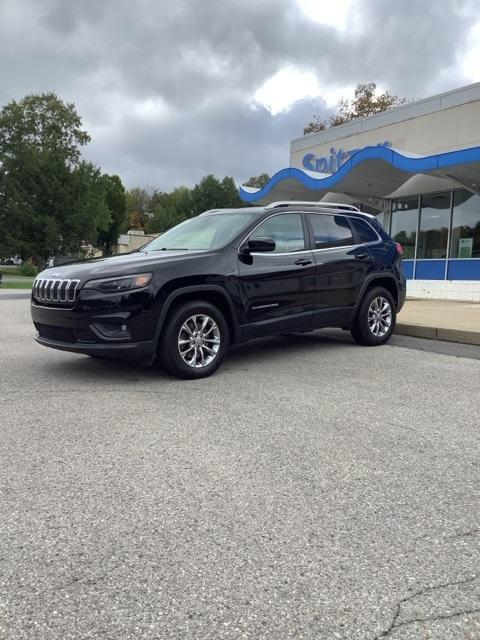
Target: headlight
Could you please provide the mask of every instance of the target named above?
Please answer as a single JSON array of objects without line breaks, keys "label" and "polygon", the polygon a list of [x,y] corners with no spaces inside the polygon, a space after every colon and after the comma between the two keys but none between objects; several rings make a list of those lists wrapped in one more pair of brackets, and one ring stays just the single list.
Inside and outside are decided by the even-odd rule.
[{"label": "headlight", "polygon": [[117,278],[109,278],[93,280],[88,281],[83,287],[85,289],[94,289],[103,292],[120,292],[142,288],[146,286],[151,282],[153,275],[152,273],[146,273]]}]

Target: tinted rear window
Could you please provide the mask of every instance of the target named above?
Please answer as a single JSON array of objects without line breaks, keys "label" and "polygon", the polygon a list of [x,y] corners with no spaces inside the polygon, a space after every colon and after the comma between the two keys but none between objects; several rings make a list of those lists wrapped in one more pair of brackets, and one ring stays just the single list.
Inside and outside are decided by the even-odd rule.
[{"label": "tinted rear window", "polygon": [[353,244],[353,240],[352,231],[348,220],[345,216],[339,215],[313,214],[308,214],[309,219],[312,226],[315,242],[315,248],[324,248],[349,245]]},{"label": "tinted rear window", "polygon": [[359,242],[362,243],[375,242],[379,240],[378,236],[372,228],[366,221],[352,217],[351,221],[357,233]]}]

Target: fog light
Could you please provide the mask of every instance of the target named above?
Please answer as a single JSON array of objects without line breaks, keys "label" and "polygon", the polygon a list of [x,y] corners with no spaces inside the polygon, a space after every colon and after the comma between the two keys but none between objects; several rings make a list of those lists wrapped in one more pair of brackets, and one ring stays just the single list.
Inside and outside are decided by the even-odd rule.
[{"label": "fog light", "polygon": [[129,330],[126,324],[106,323],[96,323],[91,325],[91,329],[100,337],[117,340],[127,340],[131,339],[131,335]]}]

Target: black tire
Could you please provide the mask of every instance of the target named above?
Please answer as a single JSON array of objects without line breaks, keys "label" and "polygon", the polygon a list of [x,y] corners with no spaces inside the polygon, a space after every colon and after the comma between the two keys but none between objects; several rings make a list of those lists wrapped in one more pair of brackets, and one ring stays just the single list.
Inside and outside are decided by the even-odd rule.
[{"label": "black tire", "polygon": [[[390,338],[394,330],[396,321],[396,306],[392,294],[386,289],[382,287],[373,287],[366,292],[361,303],[353,324],[351,331],[352,336],[358,344],[366,346],[377,346],[385,344]],[[388,314],[384,313],[382,317],[382,323],[378,329],[373,329],[369,323],[369,313],[371,305],[374,301],[382,299],[388,303],[391,320],[388,329],[384,326],[385,320]],[[375,330],[381,331],[380,335],[375,335]],[[372,309],[371,313],[374,313]]]},{"label": "black tire", "polygon": [[[195,300],[183,303],[174,309],[167,319],[159,341],[158,352],[159,363],[163,368],[176,377],[184,379],[197,379],[209,376],[215,372],[224,360],[228,348],[229,336],[228,326],[224,316],[218,308],[205,301]],[[179,337],[183,326],[193,316],[203,316],[211,318],[217,329],[215,331],[219,344],[212,345],[213,341],[209,339],[208,347],[218,348],[210,363],[200,366],[190,366],[181,356],[179,342]],[[204,347],[198,347],[198,351],[204,356],[211,357]],[[200,365],[201,355],[195,361]],[[195,356],[197,352],[197,348],[193,347]],[[191,322],[189,326],[194,326]]]}]

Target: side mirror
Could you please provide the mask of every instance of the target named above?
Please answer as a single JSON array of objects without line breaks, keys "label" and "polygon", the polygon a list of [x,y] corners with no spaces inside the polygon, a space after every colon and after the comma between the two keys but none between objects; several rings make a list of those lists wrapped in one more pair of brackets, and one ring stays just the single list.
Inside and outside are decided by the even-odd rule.
[{"label": "side mirror", "polygon": [[259,238],[250,239],[246,244],[241,247],[241,252],[247,254],[261,252],[272,252],[276,249],[276,244],[274,240],[270,238],[266,237],[257,237]]}]

